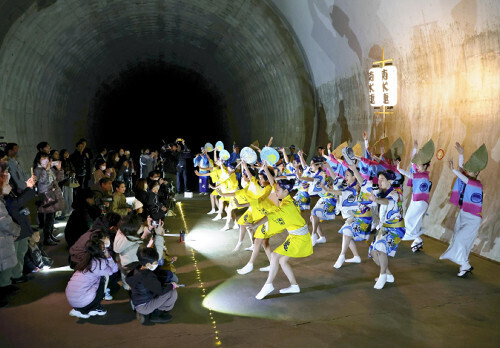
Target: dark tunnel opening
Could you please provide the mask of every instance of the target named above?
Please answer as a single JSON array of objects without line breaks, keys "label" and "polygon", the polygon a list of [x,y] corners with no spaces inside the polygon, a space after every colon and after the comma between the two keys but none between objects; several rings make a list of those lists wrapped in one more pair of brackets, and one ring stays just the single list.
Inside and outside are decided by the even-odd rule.
[{"label": "dark tunnel opening", "polygon": [[159,149],[165,143],[173,142],[178,138],[184,137],[194,156],[207,141],[214,143],[218,140],[224,141],[228,145],[226,119],[226,103],[224,94],[218,89],[216,85],[197,72],[180,66],[167,63],[161,60],[136,63],[111,79],[102,83],[92,102],[89,126],[91,143],[96,150],[105,147],[109,149],[128,148],[134,156],[138,156],[141,149],[146,147]]}]

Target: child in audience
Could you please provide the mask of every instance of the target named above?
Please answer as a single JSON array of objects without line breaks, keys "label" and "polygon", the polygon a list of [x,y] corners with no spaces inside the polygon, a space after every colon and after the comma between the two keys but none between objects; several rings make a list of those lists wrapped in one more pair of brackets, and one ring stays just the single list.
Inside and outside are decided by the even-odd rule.
[{"label": "child in audience", "polygon": [[117,265],[110,255],[103,242],[98,239],[90,239],[86,246],[87,258],[75,266],[75,272],[68,283],[66,290],[66,294],[68,301],[73,308],[68,315],[80,318],[86,318],[97,315],[104,316],[107,312],[101,305],[105,290],[105,276],[109,276],[118,271]]},{"label": "child in audience", "polygon": [[164,323],[169,322],[172,318],[169,312],[173,307],[177,299],[177,295],[176,288],[179,286],[174,282],[168,283],[169,279],[162,283],[154,272],[158,266],[159,255],[155,248],[140,247],[137,251],[137,256],[138,262],[134,263],[134,266],[127,276],[126,280],[131,289],[131,298],[137,314],[137,318],[142,325],[145,321],[145,316],[149,316],[149,320],[156,323]]},{"label": "child in audience", "polygon": [[28,250],[24,258],[24,273],[38,272],[41,270],[49,269],[53,263],[53,260],[42,250],[38,246],[40,239],[40,235],[38,231],[34,232],[32,236],[28,238]]}]

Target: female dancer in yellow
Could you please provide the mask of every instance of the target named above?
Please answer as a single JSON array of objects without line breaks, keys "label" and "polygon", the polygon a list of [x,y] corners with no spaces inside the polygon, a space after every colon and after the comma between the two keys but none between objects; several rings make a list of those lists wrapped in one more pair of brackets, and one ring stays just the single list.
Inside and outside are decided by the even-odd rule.
[{"label": "female dancer in yellow", "polygon": [[290,287],[281,289],[279,293],[300,293],[300,288],[296,280],[292,269],[288,262],[292,258],[307,257],[313,253],[312,242],[307,225],[300,212],[299,204],[291,198],[289,194],[294,185],[294,180],[279,180],[276,185],[275,192],[271,194],[277,201],[277,210],[268,214],[256,222],[250,225],[250,229],[256,229],[262,225],[267,224],[269,229],[269,234],[276,234],[288,230],[289,235],[283,244],[276,248],[271,255],[271,261],[269,274],[266,282],[259,293],[256,295],[256,299],[261,300],[274,290],[273,281],[280,266],[290,282]]},{"label": "female dancer in yellow", "polygon": [[[248,200],[253,200],[257,198],[261,195],[265,195],[267,197],[271,191],[268,181],[264,181],[261,183],[254,178],[249,170],[246,163],[242,160],[242,168],[243,166],[241,183],[242,189],[232,193],[224,193],[218,189],[217,191],[221,197],[235,197],[241,208],[250,201]],[[247,231],[246,224],[246,220],[248,220],[248,214],[251,214],[251,208],[250,206],[241,218],[238,221],[240,232],[238,241],[233,251],[234,252],[238,251],[242,244],[245,235],[245,231]],[[252,246],[246,250],[253,250],[253,235],[249,230],[248,232]],[[240,209],[233,201],[229,205],[234,209]],[[247,215],[245,221],[245,213]]]},{"label": "female dancer in yellow", "polygon": [[[238,189],[238,181],[235,172],[235,164],[229,164],[226,166],[222,163],[220,163],[221,173],[220,185],[218,186],[217,191],[219,194],[224,193],[235,193]],[[217,216],[214,220],[217,220],[217,217],[221,216],[223,208],[225,203],[227,203],[226,214],[226,222],[225,226],[220,231],[225,231],[230,229],[231,218],[234,217],[234,228],[238,228],[238,226],[235,215],[232,211],[234,207],[230,202],[231,198],[225,197],[221,195],[219,201],[219,212]]]},{"label": "female dancer in yellow", "polygon": [[[254,192],[247,190],[247,194],[248,204],[241,204],[236,200],[234,200],[235,205],[240,208],[245,207],[250,207],[240,218],[238,223],[247,227],[257,221],[269,213],[276,209],[277,205],[270,200],[270,194],[274,186],[275,181],[273,176],[270,172],[266,163],[264,163],[259,174],[259,182],[254,187],[256,191]],[[236,270],[240,274],[247,274],[253,270],[253,266],[262,245],[270,261],[271,252],[268,241],[270,235],[267,230],[267,226],[264,225],[254,232],[254,245],[249,262],[243,268]],[[242,170],[249,172],[245,162]],[[270,266],[259,269],[262,271],[268,271]]]}]

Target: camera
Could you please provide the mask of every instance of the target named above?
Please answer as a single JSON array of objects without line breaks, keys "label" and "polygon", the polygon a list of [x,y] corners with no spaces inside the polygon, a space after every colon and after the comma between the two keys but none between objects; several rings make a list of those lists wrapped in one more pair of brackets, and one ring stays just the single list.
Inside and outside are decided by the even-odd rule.
[{"label": "camera", "polygon": [[154,220],[152,222],[152,226],[154,227],[158,227],[159,226],[159,222]]}]

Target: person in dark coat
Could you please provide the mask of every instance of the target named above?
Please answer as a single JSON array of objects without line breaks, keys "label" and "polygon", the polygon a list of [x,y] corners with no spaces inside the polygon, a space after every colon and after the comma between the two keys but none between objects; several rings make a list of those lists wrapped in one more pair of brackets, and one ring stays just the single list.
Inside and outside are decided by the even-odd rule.
[{"label": "person in dark coat", "polygon": [[95,205],[94,194],[89,188],[85,189],[82,189],[78,191],[72,206],[74,209],[69,218],[65,230],[65,238],[69,248],[87,231],[89,230],[96,219],[101,215],[101,211],[99,207]]},{"label": "person in dark coat", "polygon": [[85,248],[88,241],[96,236],[100,237],[97,239],[109,238],[110,243],[111,244],[105,247],[111,252],[114,238],[121,222],[121,216],[115,213],[111,212],[104,216],[98,217],[86,232],[81,235],[73,244],[70,248],[70,265],[73,265],[82,262],[82,258],[86,253]]},{"label": "person in dark coat", "polygon": [[29,211],[24,206],[35,198],[35,192],[33,188],[35,185],[34,177],[32,177],[26,181],[26,188],[17,196],[12,190],[8,195],[4,196],[6,208],[13,220],[21,229],[21,233],[18,238],[14,241],[14,245],[16,252],[17,264],[13,267],[1,272],[0,277],[6,282],[12,281],[13,284],[21,283],[26,281],[29,279],[23,274],[24,256],[28,248],[28,239],[33,233],[29,218]]},{"label": "person in dark coat", "polygon": [[38,244],[40,240],[40,236],[39,232],[34,232],[32,236],[28,240],[28,250],[25,255],[24,260],[24,267],[23,271],[25,275],[26,274],[34,272],[38,272],[41,270],[45,270],[51,267],[54,261],[46,254],[44,250],[39,248]]},{"label": "person in dark coat", "polygon": [[140,247],[137,252],[138,261],[128,266],[132,270],[127,276],[126,280],[131,288],[131,299],[137,314],[137,318],[142,325],[145,321],[145,316],[149,316],[149,318],[152,322],[163,323],[169,322],[172,318],[169,312],[174,306],[178,296],[176,289],[178,285],[167,278],[165,282],[162,282],[155,272],[158,266],[158,253],[154,248]]},{"label": "person in dark coat", "polygon": [[81,188],[88,188],[88,182],[90,178],[90,157],[89,153],[85,152],[85,147],[84,142],[80,141],[76,143],[76,148],[72,155],[71,153],[70,159],[75,169],[76,178]]},{"label": "person in dark coat", "polygon": [[178,139],[176,145],[176,150],[173,154],[177,160],[176,168],[177,170],[177,193],[181,194],[185,191],[189,191],[188,187],[187,178],[187,159],[191,157],[191,153],[186,144],[184,139]]},{"label": "person in dark coat", "polygon": [[29,210],[24,206],[35,198],[35,192],[33,188],[35,184],[34,176],[26,181],[26,187],[18,196],[12,191],[8,196],[4,197],[7,210],[15,223],[19,225],[21,229],[20,236],[16,239],[14,243],[16,251],[17,261],[17,265],[2,273],[1,277],[10,278],[14,284],[24,282],[28,280],[26,276],[23,273],[24,257],[28,249],[28,238],[32,236],[33,232],[30,222],[29,215]]},{"label": "person in dark coat", "polygon": [[144,212],[146,216],[150,216],[154,221],[158,222],[164,219],[167,209],[160,201],[159,203],[158,194],[160,185],[158,181],[151,181],[149,185],[149,189],[146,196],[146,201],[144,205]]}]

